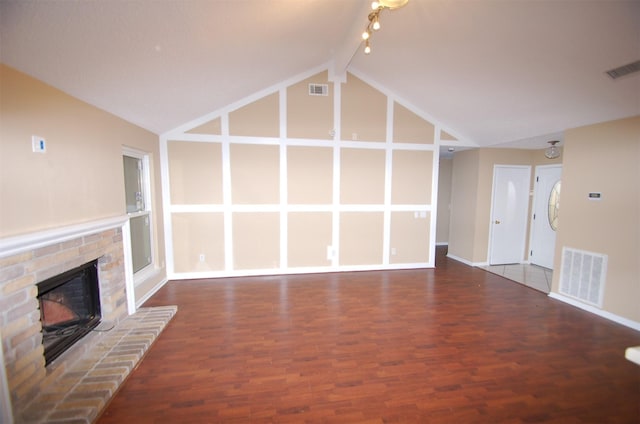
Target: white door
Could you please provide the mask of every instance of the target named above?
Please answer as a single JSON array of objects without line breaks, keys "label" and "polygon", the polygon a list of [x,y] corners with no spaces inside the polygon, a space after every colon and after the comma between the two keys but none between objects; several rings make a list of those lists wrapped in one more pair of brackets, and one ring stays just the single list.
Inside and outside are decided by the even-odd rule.
[{"label": "white door", "polygon": [[[553,269],[553,265],[555,249],[556,231],[553,227],[552,224],[556,207],[555,200],[555,195],[552,197],[552,192],[561,179],[562,165],[548,165],[546,166],[539,166],[535,168],[536,179],[534,183],[534,204],[532,216],[532,221],[530,251],[530,262],[546,268]],[[560,189],[558,184],[556,190]]]},{"label": "white door", "polygon": [[489,256],[489,264],[494,265],[520,263],[524,260],[529,199],[531,166],[518,166],[496,165],[494,171]]}]

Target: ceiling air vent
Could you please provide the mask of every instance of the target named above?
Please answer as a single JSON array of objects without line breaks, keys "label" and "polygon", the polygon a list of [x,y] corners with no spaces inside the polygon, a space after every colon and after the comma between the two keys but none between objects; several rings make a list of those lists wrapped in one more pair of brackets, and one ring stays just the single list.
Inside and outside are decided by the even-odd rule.
[{"label": "ceiling air vent", "polygon": [[310,83],[309,86],[309,95],[314,96],[328,96],[328,84],[318,84]]},{"label": "ceiling air vent", "polygon": [[640,60],[635,62],[627,64],[611,70],[605,72],[613,79],[616,79],[627,75],[633,73],[640,71]]}]

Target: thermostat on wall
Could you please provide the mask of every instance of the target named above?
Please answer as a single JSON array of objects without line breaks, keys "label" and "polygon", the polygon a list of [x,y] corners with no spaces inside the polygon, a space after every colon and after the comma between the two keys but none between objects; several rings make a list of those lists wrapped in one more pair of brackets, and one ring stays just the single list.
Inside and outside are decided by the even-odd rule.
[{"label": "thermostat on wall", "polygon": [[602,195],[601,194],[600,192],[591,192],[588,194],[588,198],[591,200],[601,200]]}]

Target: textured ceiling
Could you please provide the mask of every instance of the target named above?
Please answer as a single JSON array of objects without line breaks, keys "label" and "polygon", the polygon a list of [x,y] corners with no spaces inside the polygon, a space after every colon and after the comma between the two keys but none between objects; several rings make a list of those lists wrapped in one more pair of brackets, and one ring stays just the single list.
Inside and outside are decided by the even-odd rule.
[{"label": "textured ceiling", "polygon": [[548,139],[560,137],[565,129],[640,114],[640,73],[612,81],[604,71],[640,59],[640,1],[603,0],[593,1],[410,0],[406,7],[381,13],[382,28],[371,37],[372,53],[365,57],[359,44],[369,8],[369,0],[152,0],[109,1],[64,0],[56,1],[0,0],[0,61],[153,132],[162,133],[306,71],[333,61],[332,71],[341,74],[346,68],[389,90],[411,106],[431,116],[471,144],[543,147]]}]

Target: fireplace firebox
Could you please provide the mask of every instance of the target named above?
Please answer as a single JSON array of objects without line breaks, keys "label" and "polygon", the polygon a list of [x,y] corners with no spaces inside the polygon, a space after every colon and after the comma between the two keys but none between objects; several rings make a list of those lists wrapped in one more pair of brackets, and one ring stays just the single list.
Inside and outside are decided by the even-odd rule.
[{"label": "fireplace firebox", "polygon": [[98,325],[101,319],[100,300],[98,277],[98,260],[94,260],[74,269],[48,279],[38,284],[38,296],[42,329],[45,361],[47,365]]}]

